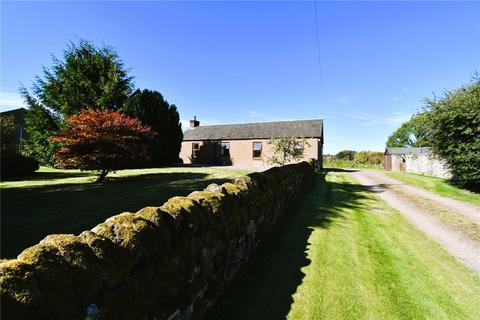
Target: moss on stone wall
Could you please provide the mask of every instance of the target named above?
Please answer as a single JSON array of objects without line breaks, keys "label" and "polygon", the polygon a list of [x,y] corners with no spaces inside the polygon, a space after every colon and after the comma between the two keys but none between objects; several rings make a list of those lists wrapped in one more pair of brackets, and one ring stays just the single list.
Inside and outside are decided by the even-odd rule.
[{"label": "moss on stone wall", "polygon": [[129,319],[198,319],[219,295],[228,281],[248,258],[261,238],[313,176],[314,166],[304,162],[248,175],[222,185],[211,184],[202,191],[196,191],[185,197],[173,197],[160,207],[147,207],[135,213],[126,212],[109,218],[89,231],[84,232],[79,235],[50,235],[36,245],[25,250],[15,259],[0,264],[0,290],[2,306],[2,319]]}]

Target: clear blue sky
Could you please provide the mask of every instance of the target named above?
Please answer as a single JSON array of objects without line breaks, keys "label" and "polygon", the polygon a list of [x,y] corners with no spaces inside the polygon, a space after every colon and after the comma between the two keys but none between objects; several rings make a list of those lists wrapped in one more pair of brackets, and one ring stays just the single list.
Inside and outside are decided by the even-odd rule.
[{"label": "clear blue sky", "polygon": [[51,54],[60,57],[69,40],[88,39],[99,45],[114,46],[135,79],[135,87],[159,90],[171,103],[177,104],[183,124],[194,115],[204,124],[319,118],[325,119],[325,151],[331,154],[343,149],[366,150],[383,150],[388,135],[422,106],[422,99],[469,82],[473,71],[480,71],[480,2],[318,2],[317,7],[323,87],[320,82],[316,44],[314,2],[23,2],[1,2],[1,110],[11,109],[22,105],[17,93],[20,83],[31,86],[35,74],[41,74],[42,66],[51,66]]}]

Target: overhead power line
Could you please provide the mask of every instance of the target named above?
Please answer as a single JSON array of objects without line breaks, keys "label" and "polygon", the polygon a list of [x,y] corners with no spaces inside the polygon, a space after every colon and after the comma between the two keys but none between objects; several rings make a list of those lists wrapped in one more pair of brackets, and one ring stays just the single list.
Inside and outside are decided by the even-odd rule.
[{"label": "overhead power line", "polygon": [[317,0],[313,0],[314,4],[315,22],[316,45],[317,51],[317,56],[319,74],[319,78],[320,100],[320,113],[324,112],[323,111],[324,103],[324,93],[323,82],[322,69],[322,65],[320,47],[320,41],[319,32],[318,21],[317,4]]}]

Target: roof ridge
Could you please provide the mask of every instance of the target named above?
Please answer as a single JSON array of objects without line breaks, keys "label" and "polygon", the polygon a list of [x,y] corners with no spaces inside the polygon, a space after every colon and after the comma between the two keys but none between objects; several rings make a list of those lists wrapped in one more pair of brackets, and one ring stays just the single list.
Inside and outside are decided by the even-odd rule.
[{"label": "roof ridge", "polygon": [[263,139],[276,138],[284,136],[302,136],[311,138],[323,136],[323,119],[309,119],[307,120],[273,121],[267,122],[244,123],[200,126],[190,129],[184,131],[184,141],[201,140],[236,139]]},{"label": "roof ridge", "polygon": [[186,130],[192,130],[198,128],[203,127],[226,126],[240,125],[259,124],[263,124],[282,123],[292,122],[311,121],[322,121],[323,123],[323,119],[318,118],[316,119],[310,119],[290,120],[270,121],[249,122],[239,123],[214,124],[210,125],[203,125],[193,128],[189,128]]}]

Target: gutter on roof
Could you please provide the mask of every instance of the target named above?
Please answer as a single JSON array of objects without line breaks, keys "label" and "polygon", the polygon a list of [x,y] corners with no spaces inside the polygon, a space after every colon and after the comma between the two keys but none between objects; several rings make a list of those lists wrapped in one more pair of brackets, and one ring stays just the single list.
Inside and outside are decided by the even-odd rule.
[{"label": "gutter on roof", "polygon": [[[280,137],[268,137],[264,138],[260,137],[238,138],[228,138],[208,139],[183,139],[183,141],[223,141],[232,140],[236,141],[247,140],[263,139],[264,140],[279,139],[283,137],[278,136]],[[313,139],[322,139],[322,137],[314,136],[302,136],[298,138]]]}]

